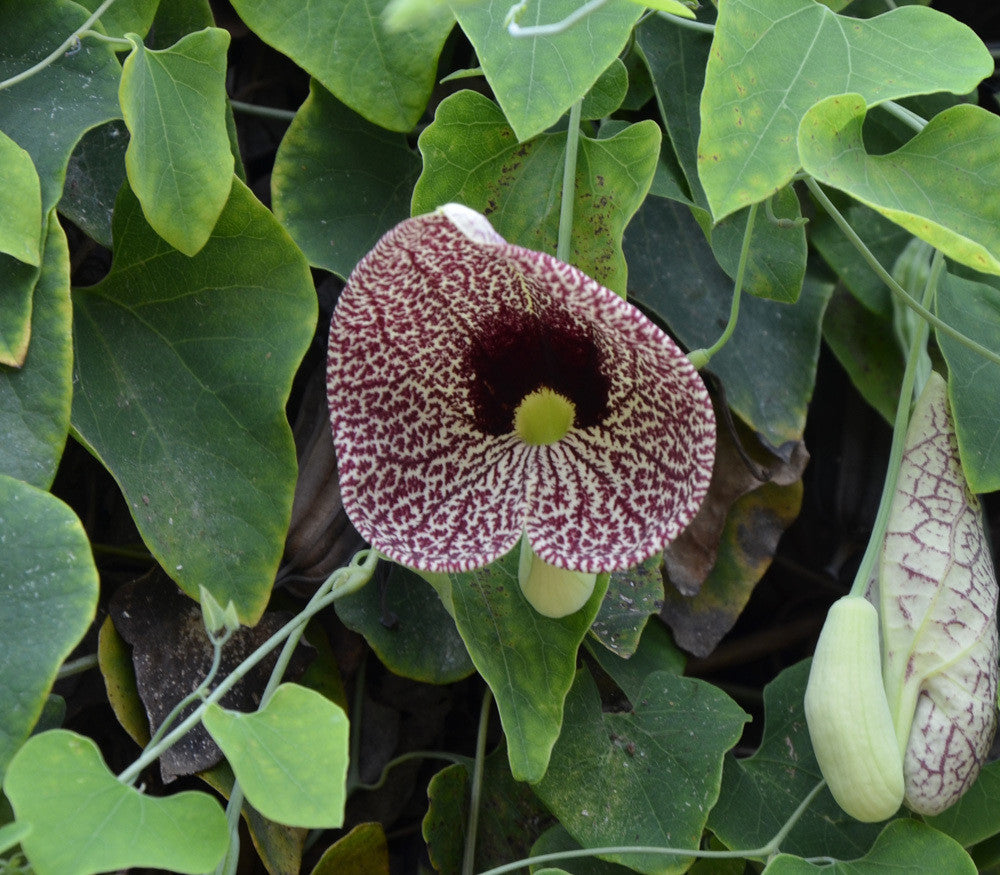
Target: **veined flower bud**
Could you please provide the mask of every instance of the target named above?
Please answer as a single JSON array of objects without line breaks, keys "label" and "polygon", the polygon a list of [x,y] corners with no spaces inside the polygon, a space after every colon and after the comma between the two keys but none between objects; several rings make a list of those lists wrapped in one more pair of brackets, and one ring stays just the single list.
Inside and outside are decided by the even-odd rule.
[{"label": "veined flower bud", "polygon": [[944,378],[932,373],[915,407],[906,439],[906,446],[888,522],[879,576],[879,587],[885,660],[882,675],[904,765],[906,805],[919,814],[934,815],[955,803],[977,777],[995,731],[998,668],[997,585],[978,500],[970,492],[960,463]]},{"label": "veined flower bud", "polygon": [[878,615],[873,605],[860,596],[845,596],[831,607],[816,647],[805,696],[805,712],[811,740],[820,768],[834,798],[844,811],[856,819],[867,822],[881,821],[893,815],[903,802],[904,788],[902,763],[880,669]]}]

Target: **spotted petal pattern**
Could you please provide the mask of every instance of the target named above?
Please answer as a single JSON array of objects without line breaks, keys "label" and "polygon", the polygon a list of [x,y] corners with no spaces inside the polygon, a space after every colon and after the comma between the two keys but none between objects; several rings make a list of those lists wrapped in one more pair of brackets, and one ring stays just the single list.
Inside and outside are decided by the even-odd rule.
[{"label": "spotted petal pattern", "polygon": [[988,549],[979,501],[970,493],[960,464],[944,379],[934,372],[913,412],[888,524],[879,576],[884,642],[884,675],[888,701],[905,747],[904,760],[907,805],[918,813],[932,815],[944,810],[961,796],[978,775],[995,731],[998,675],[997,583]]},{"label": "spotted petal pattern", "polygon": [[[715,449],[715,422],[708,394],[699,376],[675,343],[634,308],[578,270],[547,255],[506,243],[480,214],[454,204],[396,225],[357,266],[340,298],[330,327],[328,391],[344,506],[361,535],[396,562],[428,571],[463,571],[481,567],[511,550],[524,532],[539,557],[559,567],[588,572],[616,571],[639,563],[672,541],[695,515],[707,490]],[[528,446],[512,431],[511,405],[541,384],[567,394],[575,403],[578,417],[567,435],[552,445]]]}]

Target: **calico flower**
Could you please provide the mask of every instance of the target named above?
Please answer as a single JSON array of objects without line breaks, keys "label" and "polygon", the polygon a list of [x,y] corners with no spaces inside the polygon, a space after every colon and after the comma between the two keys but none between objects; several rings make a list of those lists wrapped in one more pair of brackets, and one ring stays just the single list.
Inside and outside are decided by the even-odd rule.
[{"label": "calico flower", "polygon": [[714,415],[701,379],[675,343],[632,306],[578,270],[548,255],[506,243],[481,214],[452,203],[435,212],[406,220],[387,233],[353,271],[336,307],[329,336],[328,392],[344,507],[357,529],[378,550],[403,565],[430,572],[460,572],[483,566],[511,551],[523,537],[521,586],[537,571],[525,592],[541,612],[556,616],[569,612],[559,597],[546,610],[538,593],[565,586],[580,591],[572,611],[586,601],[597,573],[625,569],[664,549],[694,517],[708,488],[715,448]]}]

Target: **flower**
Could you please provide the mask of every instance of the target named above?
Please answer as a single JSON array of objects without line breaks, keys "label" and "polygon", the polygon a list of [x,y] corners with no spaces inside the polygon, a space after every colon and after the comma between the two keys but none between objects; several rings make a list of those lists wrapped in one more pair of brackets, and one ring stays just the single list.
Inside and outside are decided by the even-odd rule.
[{"label": "flower", "polygon": [[672,340],[633,307],[578,270],[550,256],[506,243],[481,214],[454,203],[403,222],[387,233],[353,271],[338,301],[329,332],[328,394],[344,507],[357,529],[375,548],[400,564],[430,572],[460,572],[484,566],[512,550],[524,534],[537,559],[556,568],[592,574],[625,569],[658,552],[678,535],[696,514],[708,487],[715,451],[715,423],[709,396],[697,372]]}]

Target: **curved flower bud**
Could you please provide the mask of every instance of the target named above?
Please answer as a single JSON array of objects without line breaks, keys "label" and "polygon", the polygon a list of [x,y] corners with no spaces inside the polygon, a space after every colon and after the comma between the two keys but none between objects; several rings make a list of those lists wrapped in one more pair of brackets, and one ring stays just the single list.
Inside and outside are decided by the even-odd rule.
[{"label": "curved flower bud", "polygon": [[902,804],[904,793],[903,768],[880,669],[878,615],[873,605],[860,596],[845,596],[834,603],[829,612],[814,654],[805,696],[805,712],[811,740],[820,768],[836,801],[847,814],[861,821],[876,822],[892,816]]},{"label": "curved flower bud", "polygon": [[695,516],[709,484],[715,450],[715,417],[704,384],[678,346],[631,305],[581,272],[546,254],[506,243],[483,216],[456,203],[400,223],[355,268],[337,304],[331,326],[326,380],[345,511],[371,545],[399,563],[428,572],[467,571],[488,564],[516,547],[522,534],[537,560],[571,572],[583,572],[590,582],[545,574],[543,565],[520,576],[527,593],[567,585],[578,594],[569,600],[545,596],[555,611],[584,599],[593,574],[627,569],[666,547]]},{"label": "curved flower bud", "polygon": [[980,504],[970,491],[960,464],[954,428],[948,407],[946,382],[933,372],[914,408],[897,486],[889,517],[879,577],[884,650],[884,681],[904,761],[907,806],[920,814],[935,815],[955,802],[977,777],[995,731],[998,673],[997,584],[986,540]]}]

